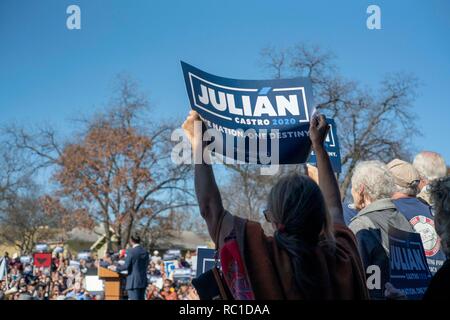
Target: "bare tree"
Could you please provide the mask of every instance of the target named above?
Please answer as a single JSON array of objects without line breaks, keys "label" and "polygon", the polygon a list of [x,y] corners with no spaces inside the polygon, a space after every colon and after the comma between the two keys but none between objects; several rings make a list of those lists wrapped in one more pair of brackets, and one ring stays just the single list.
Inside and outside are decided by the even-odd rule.
[{"label": "bare tree", "polygon": [[277,174],[273,175],[260,175],[260,166],[252,164],[239,164],[233,165],[229,164],[225,164],[227,180],[222,185],[222,190],[224,205],[229,211],[238,216],[248,219],[261,222],[266,231],[270,231],[270,224],[266,222],[262,212],[266,207],[268,194],[271,188],[281,176],[285,175],[292,172],[304,172],[303,165],[285,165],[281,166]]},{"label": "bare tree", "polygon": [[[40,205],[39,199],[34,195],[35,190],[30,190],[30,194],[20,195],[11,193],[5,201],[0,214],[0,241],[13,245],[19,250],[21,254],[30,254],[34,248],[35,244],[44,239],[46,240],[56,235],[56,225],[58,217],[47,215]],[[29,187],[35,189],[35,185]]]},{"label": "bare tree", "polygon": [[9,149],[6,143],[2,140],[1,144],[3,147],[0,151],[0,211],[5,201],[11,196],[23,189],[28,187],[30,183],[30,179],[29,177],[31,172],[27,163],[21,154],[12,149]]},{"label": "bare tree", "polygon": [[[273,78],[302,76],[311,78],[316,108],[336,121],[340,141],[343,172],[339,177],[341,194],[344,201],[348,193],[353,171],[358,161],[376,159],[387,162],[395,157],[409,158],[411,150],[411,139],[417,132],[411,107],[417,87],[417,80],[411,75],[399,73],[388,75],[382,80],[378,90],[363,89],[356,82],[344,78],[334,63],[335,55],[318,47],[301,44],[285,49],[273,47],[264,48],[261,52],[260,63],[264,70]],[[229,178],[223,188],[225,205],[234,213],[250,219],[262,221],[261,213],[266,201],[268,191],[281,175],[294,171],[303,171],[303,166],[282,166],[280,172],[275,176],[261,176],[254,165],[237,165],[235,166],[226,166]]]},{"label": "bare tree", "polygon": [[274,177],[268,176],[260,175],[258,166],[243,164],[238,165],[226,165],[230,174],[229,179],[234,182],[225,186],[223,191],[225,204],[228,209],[235,214],[244,218],[254,220],[262,220],[262,213],[264,204],[267,197],[267,193]]},{"label": "bare tree", "polygon": [[285,50],[277,50],[273,48],[264,49],[261,53],[262,59],[266,61],[265,67],[276,77],[304,76],[310,78],[312,82],[316,108],[335,120],[337,124],[342,156],[343,173],[340,177],[340,187],[343,200],[349,188],[352,174],[358,161],[370,159],[377,159],[386,162],[395,157],[406,158],[410,156],[412,142],[411,138],[418,132],[415,126],[415,117],[411,109],[416,93],[418,82],[414,76],[403,73],[388,74],[381,82],[378,90],[361,89],[357,82],[344,79],[333,62],[334,54],[324,51],[317,46],[308,46],[303,43]]},{"label": "bare tree", "polygon": [[115,97],[111,100],[111,107],[106,111],[100,112],[93,117],[80,120],[81,127],[73,137],[62,142],[57,139],[56,131],[49,127],[32,132],[19,127],[10,127],[6,129],[11,146],[16,149],[28,153],[33,160],[33,166],[36,170],[49,167],[53,168],[53,178],[56,183],[56,190],[52,196],[56,203],[68,201],[81,212],[87,212],[91,218],[103,225],[109,244],[111,239],[110,228],[118,235],[122,248],[128,241],[133,229],[145,228],[145,221],[165,221],[160,216],[173,209],[191,205],[192,194],[187,186],[186,181],[190,175],[191,167],[186,165],[176,166],[170,160],[171,143],[169,138],[174,126],[150,121],[150,117],[146,117],[148,110],[148,101],[138,90],[137,85],[127,77],[119,79]]}]

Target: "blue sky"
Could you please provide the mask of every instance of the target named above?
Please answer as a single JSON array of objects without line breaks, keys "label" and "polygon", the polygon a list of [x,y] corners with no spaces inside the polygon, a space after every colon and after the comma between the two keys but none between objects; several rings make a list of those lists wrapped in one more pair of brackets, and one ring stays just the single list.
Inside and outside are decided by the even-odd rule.
[{"label": "blue sky", "polygon": [[[28,124],[50,122],[59,125],[63,131],[71,125],[70,119],[80,114],[89,114],[93,110],[106,104],[111,92],[112,79],[120,72],[126,72],[142,83],[142,88],[150,97],[156,118],[181,117],[189,111],[188,102],[179,61],[184,60],[206,71],[222,76],[236,78],[266,78],[267,76],[258,63],[260,49],[268,45],[286,47],[301,42],[316,44],[333,51],[337,57],[336,62],[344,76],[360,81],[363,85],[374,86],[386,73],[398,71],[413,72],[423,84],[413,108],[419,117],[418,123],[423,134],[415,138],[416,149],[430,149],[442,153],[450,164],[449,130],[450,110],[450,1],[442,0],[418,1],[358,1],[283,1],[229,0],[225,1],[205,0],[176,1],[124,0],[42,0],[38,1],[0,0],[0,124],[16,121]],[[369,4],[380,5],[382,13],[382,30],[371,31],[366,28],[366,9]],[[81,7],[82,30],[69,31],[66,27],[66,8],[73,3]]]}]

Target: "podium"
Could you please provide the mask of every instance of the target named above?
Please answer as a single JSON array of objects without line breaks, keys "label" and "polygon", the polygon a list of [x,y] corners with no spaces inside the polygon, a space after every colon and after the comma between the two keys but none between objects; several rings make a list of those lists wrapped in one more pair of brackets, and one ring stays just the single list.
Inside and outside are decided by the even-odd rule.
[{"label": "podium", "polygon": [[117,272],[115,272],[109,269],[98,266],[98,277],[104,281],[104,292],[105,300],[120,300],[125,299],[127,295],[125,288],[125,276]]}]

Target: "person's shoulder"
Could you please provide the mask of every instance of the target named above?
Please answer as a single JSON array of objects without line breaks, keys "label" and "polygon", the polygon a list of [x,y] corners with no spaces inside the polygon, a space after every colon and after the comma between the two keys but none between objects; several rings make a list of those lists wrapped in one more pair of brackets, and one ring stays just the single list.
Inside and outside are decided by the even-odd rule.
[{"label": "person's shoulder", "polygon": [[347,225],[339,223],[334,223],[333,227],[334,229],[334,233],[335,237],[339,237],[343,236],[345,237],[351,235],[349,236],[353,236],[354,234],[351,229]]},{"label": "person's shoulder", "polygon": [[357,239],[369,237],[372,238],[376,238],[376,233],[373,227],[373,223],[365,217],[361,217],[363,218],[353,220],[352,225],[347,227],[346,225],[340,224],[334,224],[334,235],[337,242],[356,242]]},{"label": "person's shoulder", "polygon": [[246,220],[246,225],[245,223],[246,228],[246,232],[247,232],[252,235],[261,234],[264,238],[268,239],[273,237],[271,237],[267,236],[261,223],[253,220]]},{"label": "person's shoulder", "polygon": [[343,243],[345,247],[347,243],[349,243],[353,246],[356,242],[356,238],[354,232],[347,226],[343,224],[339,223],[334,223],[333,228],[334,228],[334,232],[335,243],[338,245]]},{"label": "person's shoulder", "polygon": [[358,215],[351,219],[348,228],[355,234],[362,230],[367,230],[371,228],[373,228],[373,223],[369,217],[365,216]]},{"label": "person's shoulder", "polygon": [[141,245],[140,245],[135,248],[136,250],[136,254],[141,255],[139,256],[144,256],[146,258],[150,259],[150,256],[147,250]]},{"label": "person's shoulder", "polygon": [[252,227],[253,228],[261,228],[262,230],[262,226],[261,223],[253,220],[246,220],[246,224]]},{"label": "person's shoulder", "polygon": [[333,257],[331,261],[345,261],[347,262],[353,260],[348,257],[354,256],[358,256],[357,241],[355,235],[350,228],[343,224],[335,223],[334,226],[334,234],[335,238],[333,242],[331,242],[323,239],[320,243],[320,247],[323,252],[328,256]]}]

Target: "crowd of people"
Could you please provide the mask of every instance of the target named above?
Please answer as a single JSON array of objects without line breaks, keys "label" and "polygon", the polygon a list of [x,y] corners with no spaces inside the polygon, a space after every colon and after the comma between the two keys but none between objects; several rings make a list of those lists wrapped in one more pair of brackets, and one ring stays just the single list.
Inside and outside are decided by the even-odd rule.
[{"label": "crowd of people", "polygon": [[[108,251],[104,257],[98,258],[94,255],[75,256],[68,252],[53,252],[52,256],[51,267],[36,267],[31,257],[24,259],[15,254],[11,258],[7,251],[0,260],[5,262],[6,270],[6,275],[0,279],[0,300],[104,300],[104,291],[88,291],[86,279],[90,276],[97,276],[99,266],[106,267],[110,265],[123,263],[126,255],[126,250],[121,250],[117,252]],[[154,251],[149,264],[147,273],[148,283],[145,293],[145,300],[198,300],[198,296],[190,281],[190,277],[179,279],[165,267],[164,260],[160,255],[158,251]],[[174,269],[181,269],[192,270],[193,264],[191,251],[187,251],[184,256],[176,257]]]},{"label": "crowd of people", "polygon": [[195,165],[195,183],[200,212],[207,224],[209,232],[219,251],[223,277],[229,291],[222,294],[223,298],[246,299],[408,299],[408,294],[393,285],[390,275],[389,228],[394,228],[410,234],[419,233],[423,247],[429,270],[433,277],[426,288],[424,299],[450,299],[450,179],[444,159],[436,152],[420,152],[411,164],[403,159],[394,159],[386,164],[379,161],[360,161],[354,169],[351,181],[351,204],[343,205],[338,183],[324,144],[329,128],[324,116],[318,115],[311,118],[309,135],[317,160],[317,174],[300,175],[296,173],[281,177],[270,191],[264,215],[275,231],[271,237],[265,234],[259,222],[243,219],[229,212],[224,208],[219,188],[216,183],[208,152],[204,152],[207,144],[194,130],[195,123],[203,121],[195,111],[191,111],[182,126],[192,145],[193,153],[204,155],[203,161]]},{"label": "crowd of people", "polygon": [[[274,229],[273,235],[267,235],[260,222],[240,218],[227,211],[223,206],[220,191],[215,181],[212,165],[207,161],[195,164],[195,184],[201,217],[205,219],[209,233],[216,246],[220,260],[222,281],[215,279],[217,287],[225,286],[227,290],[219,290],[220,297],[236,299],[405,299],[409,296],[391,283],[389,233],[391,228],[420,234],[427,265],[432,278],[422,297],[426,299],[450,299],[450,179],[445,161],[438,153],[429,151],[417,153],[412,164],[403,159],[394,159],[388,163],[377,161],[361,161],[354,169],[351,181],[351,204],[343,204],[341,195],[324,142],[329,128],[324,116],[315,116],[311,121],[309,134],[317,160],[317,175],[301,175],[296,173],[281,177],[269,193],[264,216]],[[199,300],[198,292],[208,291],[191,285],[191,276],[177,278],[174,272],[168,270],[164,260],[156,250],[151,257],[140,245],[140,239],[131,237],[130,250],[116,253],[110,252],[101,258],[77,259],[61,252],[54,253],[50,268],[35,268],[32,263],[5,255],[8,273],[0,282],[0,299],[53,299],[102,300],[102,294],[88,291],[84,282],[91,269],[96,271],[99,266],[119,271],[128,270],[128,292],[132,293],[137,286],[133,286],[132,281],[137,281],[130,276],[143,260],[145,268],[145,300]],[[194,135],[194,121],[201,121],[197,113],[192,110],[183,126],[195,153],[206,147],[206,143]],[[177,256],[175,269],[189,270],[194,268],[191,253],[187,252],[185,256]],[[369,287],[368,279],[374,266],[380,271],[378,281]],[[131,261],[131,254],[142,255]],[[201,285],[214,287],[211,281]]]},{"label": "crowd of people", "polygon": [[89,293],[85,288],[85,278],[88,271],[93,265],[93,261],[89,261],[84,259],[75,260],[70,253],[66,254],[56,253],[52,256],[51,267],[36,267],[33,263],[32,259],[22,259],[16,254],[11,258],[6,251],[3,258],[6,267],[7,275],[0,280],[0,299],[11,300],[64,300],[68,299],[79,300],[102,300],[102,296]]},{"label": "crowd of people", "polygon": [[409,163],[403,160],[395,159],[386,164],[379,161],[369,161],[363,162],[356,167],[352,179],[352,194],[354,202],[347,210],[348,226],[356,236],[359,253],[365,270],[372,265],[380,266],[381,273],[380,287],[369,290],[370,298],[384,298],[386,294],[384,289],[389,282],[390,261],[389,252],[389,227],[420,234],[430,272],[433,276],[445,263],[448,244],[439,237],[446,236],[446,229],[441,227],[441,232],[435,228],[435,218],[444,217],[450,213],[440,210],[436,210],[436,204],[440,209],[447,199],[442,199],[432,190],[438,188],[450,191],[449,178],[444,178],[447,174],[447,168],[444,160],[439,154],[432,152],[422,152],[416,156],[413,163]]}]

